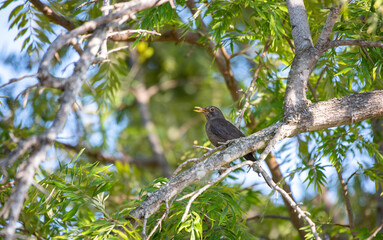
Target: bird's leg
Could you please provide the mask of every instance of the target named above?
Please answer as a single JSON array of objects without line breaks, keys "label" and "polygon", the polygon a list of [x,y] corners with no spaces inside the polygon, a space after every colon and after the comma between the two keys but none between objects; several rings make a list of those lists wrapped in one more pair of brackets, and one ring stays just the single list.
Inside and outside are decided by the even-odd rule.
[{"label": "bird's leg", "polygon": [[238,138],[234,139],[228,140],[224,142],[217,142],[221,145],[228,145],[236,141]]}]

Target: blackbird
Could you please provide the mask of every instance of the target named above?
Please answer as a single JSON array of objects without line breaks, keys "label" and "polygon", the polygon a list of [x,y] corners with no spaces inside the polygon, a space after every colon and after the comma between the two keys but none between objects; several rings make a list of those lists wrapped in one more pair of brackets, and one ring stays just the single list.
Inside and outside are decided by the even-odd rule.
[{"label": "blackbird", "polygon": [[[197,109],[193,110],[200,113],[203,113],[207,120],[207,122],[205,126],[205,130],[208,137],[211,143],[216,147],[220,146],[227,141],[245,136],[241,131],[230,122],[226,120],[220,109],[214,106],[209,106],[204,108],[200,107],[194,107]],[[246,155],[245,154],[244,158],[252,161],[256,161],[252,153],[250,153]]]}]

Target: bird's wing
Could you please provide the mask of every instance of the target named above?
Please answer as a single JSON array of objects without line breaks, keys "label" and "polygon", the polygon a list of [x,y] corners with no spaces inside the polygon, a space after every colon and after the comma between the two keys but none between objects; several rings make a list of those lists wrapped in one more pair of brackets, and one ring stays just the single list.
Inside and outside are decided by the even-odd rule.
[{"label": "bird's wing", "polygon": [[246,136],[243,133],[231,123],[230,122],[226,120],[221,118],[216,118],[218,119],[213,119],[210,125],[210,130],[213,134],[225,141],[238,138]]}]

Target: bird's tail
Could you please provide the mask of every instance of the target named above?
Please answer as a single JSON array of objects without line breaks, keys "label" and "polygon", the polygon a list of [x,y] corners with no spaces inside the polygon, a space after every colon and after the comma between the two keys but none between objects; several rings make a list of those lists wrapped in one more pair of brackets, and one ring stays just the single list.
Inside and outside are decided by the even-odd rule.
[{"label": "bird's tail", "polygon": [[243,157],[247,160],[250,160],[255,162],[256,160],[252,153],[250,153],[246,155]]}]

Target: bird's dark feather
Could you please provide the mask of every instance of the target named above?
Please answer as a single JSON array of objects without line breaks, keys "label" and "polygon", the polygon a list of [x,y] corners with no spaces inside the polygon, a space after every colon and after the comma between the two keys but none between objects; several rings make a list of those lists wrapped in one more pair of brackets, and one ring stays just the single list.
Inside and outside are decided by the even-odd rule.
[{"label": "bird's dark feather", "polygon": [[242,137],[244,137],[244,134],[231,123],[228,121],[222,118],[214,118],[207,122],[206,127],[206,131],[209,139],[215,147],[222,145],[221,143],[234,139]]},{"label": "bird's dark feather", "polygon": [[[207,121],[205,128],[207,135],[211,143],[216,147],[221,145],[229,140],[240,138],[245,136],[239,129],[230,122],[226,120],[219,108],[212,106],[202,108],[197,106],[197,112],[201,112],[205,114]],[[246,159],[252,161],[256,161],[252,153],[249,153],[243,157]]]}]

